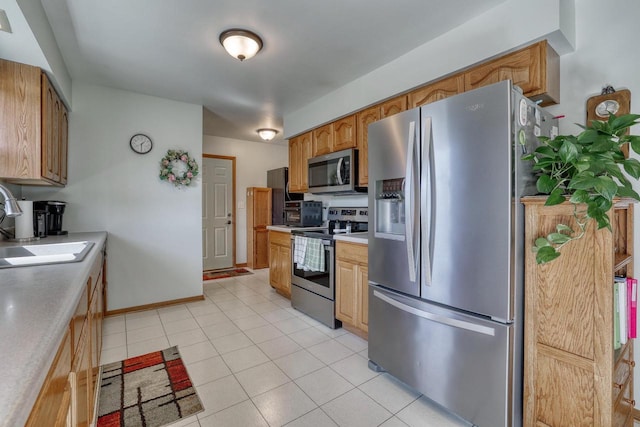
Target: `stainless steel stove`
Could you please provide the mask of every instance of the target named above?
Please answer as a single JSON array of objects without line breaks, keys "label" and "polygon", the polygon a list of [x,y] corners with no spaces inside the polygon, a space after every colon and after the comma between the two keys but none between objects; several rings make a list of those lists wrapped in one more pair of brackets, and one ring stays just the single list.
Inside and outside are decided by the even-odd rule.
[{"label": "stainless steel stove", "polygon": [[[366,207],[357,207],[355,208],[330,208],[327,215],[328,223],[328,229],[302,230],[292,230],[292,276],[291,299],[292,307],[310,316],[333,329],[341,326],[341,322],[335,318],[335,246],[334,235],[368,231],[368,211]],[[308,269],[304,263],[296,262],[296,237],[318,240],[322,243],[322,255],[324,259],[324,267],[320,270]],[[305,242],[298,240],[301,245],[309,245],[309,240]]]}]

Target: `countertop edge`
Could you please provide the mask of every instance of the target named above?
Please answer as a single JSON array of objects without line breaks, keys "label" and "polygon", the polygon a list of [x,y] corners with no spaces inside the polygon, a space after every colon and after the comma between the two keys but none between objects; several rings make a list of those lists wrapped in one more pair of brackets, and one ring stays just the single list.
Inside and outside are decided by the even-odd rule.
[{"label": "countertop edge", "polygon": [[334,235],[334,240],[354,243],[368,245],[368,233],[364,232],[362,233],[340,234]]},{"label": "countertop edge", "polygon": [[[0,401],[0,417],[3,426],[24,425],[28,419],[53,362],[79,301],[83,293],[83,287],[94,263],[107,238],[107,231],[97,232],[72,233],[65,236],[50,236],[45,240],[38,242],[42,244],[57,243],[82,240],[91,241],[94,245],[91,250],[81,262],[64,264],[71,270],[62,275],[64,279],[70,281],[67,286],[66,294],[70,294],[69,299],[59,306],[55,318],[55,323],[51,323],[49,327],[41,327],[43,342],[38,342],[38,352],[28,360],[28,367],[25,368],[18,384],[12,383],[11,388],[10,399]],[[27,276],[34,276],[23,273],[30,270],[32,274],[37,268],[41,275],[45,269],[58,267],[63,264],[56,265],[23,267],[2,270],[0,275]],[[24,327],[32,328],[41,326],[31,324]],[[26,359],[22,365],[27,366]]]}]

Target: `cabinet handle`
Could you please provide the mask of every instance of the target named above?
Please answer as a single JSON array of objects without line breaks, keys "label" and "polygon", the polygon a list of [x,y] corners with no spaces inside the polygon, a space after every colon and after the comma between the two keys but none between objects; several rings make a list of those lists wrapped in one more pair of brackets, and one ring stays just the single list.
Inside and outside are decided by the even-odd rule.
[{"label": "cabinet handle", "polygon": [[623,384],[613,383],[613,387],[616,388],[621,389],[623,388]]},{"label": "cabinet handle", "polygon": [[633,360],[624,360],[623,359],[624,363],[627,363],[631,368],[635,367],[635,361]]},{"label": "cabinet handle", "polygon": [[632,406],[636,407],[635,406],[635,400],[633,399],[628,399],[624,398],[621,400],[623,400],[628,403]]}]

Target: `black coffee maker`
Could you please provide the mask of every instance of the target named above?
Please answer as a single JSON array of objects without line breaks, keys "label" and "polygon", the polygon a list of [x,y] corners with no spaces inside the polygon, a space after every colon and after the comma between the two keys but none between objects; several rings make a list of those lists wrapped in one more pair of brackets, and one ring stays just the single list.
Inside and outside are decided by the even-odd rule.
[{"label": "black coffee maker", "polygon": [[45,237],[48,235],[64,235],[68,234],[68,231],[62,229],[62,222],[63,216],[66,206],[66,202],[58,201],[37,201],[33,203],[34,209],[34,234],[38,237]]}]

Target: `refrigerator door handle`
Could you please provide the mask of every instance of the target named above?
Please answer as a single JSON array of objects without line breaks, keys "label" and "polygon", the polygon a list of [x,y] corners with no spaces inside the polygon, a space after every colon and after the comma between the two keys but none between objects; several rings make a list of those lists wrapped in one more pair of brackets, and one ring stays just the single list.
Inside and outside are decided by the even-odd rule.
[{"label": "refrigerator door handle", "polygon": [[432,230],[432,225],[431,204],[432,196],[431,161],[430,157],[432,140],[431,135],[432,117],[424,117],[421,135],[421,158],[422,170],[420,180],[421,208],[420,212],[422,240],[422,255],[421,259],[422,277],[422,286],[431,286],[432,282],[431,267],[431,247],[430,242]]},{"label": "refrigerator door handle", "polygon": [[408,145],[404,186],[405,201],[404,205],[405,209],[405,227],[407,256],[409,271],[409,281],[416,282],[416,273],[417,267],[415,258],[414,241],[414,223],[416,219],[413,214],[414,210],[414,173],[415,137],[415,121],[410,121],[409,126]]},{"label": "refrigerator door handle", "polygon": [[344,184],[342,174],[342,166],[344,158],[345,157],[340,157],[342,158],[339,158],[337,166],[337,178],[339,186]]},{"label": "refrigerator door handle", "polygon": [[405,304],[382,293],[374,289],[373,295],[384,302],[410,314],[421,317],[425,319],[456,328],[463,329],[491,336],[495,336],[496,332],[494,328],[489,327],[466,321],[428,312]]}]

